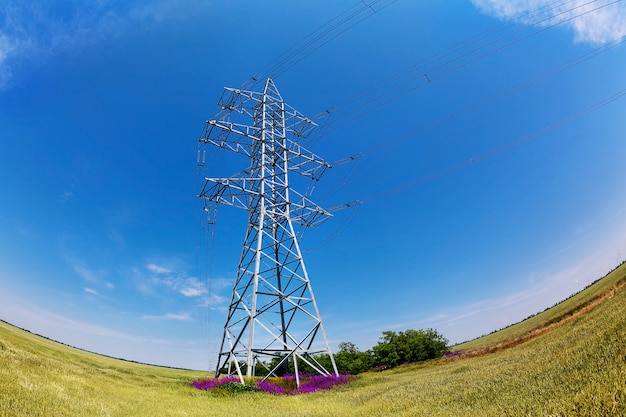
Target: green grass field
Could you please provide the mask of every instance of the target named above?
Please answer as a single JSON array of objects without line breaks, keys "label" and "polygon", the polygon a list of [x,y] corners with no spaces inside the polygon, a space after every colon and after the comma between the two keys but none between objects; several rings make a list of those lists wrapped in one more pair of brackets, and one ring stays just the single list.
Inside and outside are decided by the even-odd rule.
[{"label": "green grass field", "polygon": [[297,396],[279,397],[261,393],[248,393],[228,395],[199,391],[190,386],[191,380],[209,376],[206,372],[186,371],[131,363],[84,352],[48,340],[0,322],[0,416],[321,416],[626,416],[626,263],[619,268],[577,295],[547,311],[501,331],[455,347],[472,353],[463,358],[407,366],[384,372],[364,374],[353,383],[324,392]]}]

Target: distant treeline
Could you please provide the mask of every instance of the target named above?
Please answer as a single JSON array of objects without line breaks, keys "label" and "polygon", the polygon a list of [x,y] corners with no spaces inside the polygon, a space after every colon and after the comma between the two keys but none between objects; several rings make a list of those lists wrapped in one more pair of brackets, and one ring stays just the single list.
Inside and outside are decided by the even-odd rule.
[{"label": "distant treeline", "polygon": [[137,364],[142,365],[153,366],[163,368],[182,370],[192,371],[193,369],[175,367],[163,365],[159,365],[153,364],[132,360],[117,357],[95,352],[85,349],[70,345],[31,331],[27,329],[14,325],[4,320],[0,319],[0,321],[12,327],[16,328],[20,330],[61,345],[84,352],[95,355],[117,360],[125,362]]},{"label": "distant treeline", "polygon": [[[603,276],[595,280],[587,285],[583,288],[576,292],[570,295],[562,300],[555,303],[551,306],[546,308],[542,311],[532,314],[528,316],[519,322],[514,323],[492,331],[490,333],[484,334],[472,340],[487,336],[501,331],[525,321],[545,312],[567,301],[589,288],[605,278],[610,274],[626,264],[626,260],[623,260],[616,266],[609,271]],[[468,340],[463,342],[457,343],[457,345],[463,344],[472,341]],[[559,320],[563,317],[559,317],[552,320],[554,322]],[[586,302],[587,304],[593,301],[594,297]],[[585,304],[581,305],[576,308],[584,307]],[[565,316],[569,313],[564,313]],[[622,279],[626,281],[626,278]]]}]

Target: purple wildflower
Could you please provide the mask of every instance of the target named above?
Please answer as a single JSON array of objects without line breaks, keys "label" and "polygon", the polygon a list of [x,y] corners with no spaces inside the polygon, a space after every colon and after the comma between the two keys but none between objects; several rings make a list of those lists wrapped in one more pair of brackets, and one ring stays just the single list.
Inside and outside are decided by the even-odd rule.
[{"label": "purple wildflower", "polygon": [[[304,373],[299,375],[300,386],[298,389],[295,375],[291,374],[286,375],[281,378],[272,378],[269,380],[256,382],[257,389],[270,394],[279,395],[283,395],[305,393],[309,393],[328,389],[334,386],[347,383],[351,380],[352,376],[347,374],[333,375],[313,375]],[[192,384],[195,388],[203,390],[212,390],[230,383],[238,383],[241,381],[235,376],[225,376],[220,379],[214,378],[198,381],[192,381]]]},{"label": "purple wildflower", "polygon": [[257,381],[257,383],[256,384],[258,388],[267,393],[274,394],[278,395],[287,393],[284,387],[282,386],[276,385],[267,381]]},{"label": "purple wildflower", "polygon": [[230,383],[240,383],[239,377],[233,376],[225,376],[220,379],[216,378],[207,378],[206,380],[196,381],[192,381],[192,384],[195,388],[203,390],[211,390],[223,385]]},{"label": "purple wildflower", "polygon": [[278,385],[269,381],[257,382],[257,387],[265,392],[273,394],[287,394],[310,393],[331,388],[336,385],[348,383],[351,377],[347,374],[333,375],[320,375],[300,374],[300,388],[296,387],[295,375],[284,375]]}]

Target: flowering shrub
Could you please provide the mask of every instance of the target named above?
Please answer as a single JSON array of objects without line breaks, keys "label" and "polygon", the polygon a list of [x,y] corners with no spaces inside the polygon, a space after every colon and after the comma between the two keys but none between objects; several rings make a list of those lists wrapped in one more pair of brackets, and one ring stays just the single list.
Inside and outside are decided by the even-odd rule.
[{"label": "flowering shrub", "polygon": [[[253,386],[241,385],[239,378],[232,376],[227,376],[220,378],[210,378],[200,381],[192,381],[192,385],[197,389],[206,390],[236,391],[257,390],[276,395],[298,394],[303,393],[309,393],[328,389],[334,386],[348,383],[353,377],[347,374],[333,375],[322,375],[300,374],[300,386],[298,389],[295,375],[291,374],[287,374],[279,378],[271,378],[265,381],[258,380]],[[228,389],[236,385],[243,389]]]},{"label": "flowering shrub", "polygon": [[286,394],[309,393],[328,389],[334,386],[347,383],[352,379],[351,375],[346,374],[332,375],[325,375],[300,374],[300,388],[297,388],[295,375],[291,374],[287,374],[280,378],[276,378],[263,382],[257,382],[257,387],[263,391],[274,394]]},{"label": "flowering shrub", "polygon": [[463,352],[462,350],[456,350],[454,351],[447,351],[443,353],[443,356],[447,358],[457,358],[462,356]]},{"label": "flowering shrub", "polygon": [[216,378],[207,378],[206,380],[198,381],[192,381],[192,384],[195,388],[203,390],[212,390],[225,385],[235,383],[240,383],[240,379],[235,376],[225,376],[220,379]]},{"label": "flowering shrub", "polygon": [[285,394],[286,393],[285,388],[284,386],[275,384],[267,381],[257,381],[256,385],[258,389],[259,389],[264,392],[277,395]]}]

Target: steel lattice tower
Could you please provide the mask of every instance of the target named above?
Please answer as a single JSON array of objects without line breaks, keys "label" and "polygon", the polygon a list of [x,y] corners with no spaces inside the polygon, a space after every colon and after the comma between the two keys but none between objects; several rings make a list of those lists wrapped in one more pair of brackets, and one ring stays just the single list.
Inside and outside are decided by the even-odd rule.
[{"label": "steel lattice tower", "polygon": [[[215,120],[209,120],[199,141],[200,146],[211,145],[249,157],[249,168],[229,178],[206,178],[199,197],[205,200],[205,207],[220,203],[249,211],[248,223],[217,362],[216,377],[226,368],[229,375],[237,375],[243,383],[243,375],[254,376],[257,366],[265,366],[267,375],[273,375],[285,365],[291,365],[299,385],[299,364],[305,363],[320,374],[338,373],[315,299],[299,245],[298,234],[302,227],[317,225],[329,217],[329,213],[289,186],[289,172],[316,180],[331,166],[326,161],[297,144],[296,139],[306,137],[317,125],[285,103],[272,80],[268,79],[262,92],[226,88],[218,104],[222,110]],[[316,360],[315,355],[326,352],[330,357],[332,369],[327,369]]]}]

